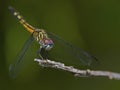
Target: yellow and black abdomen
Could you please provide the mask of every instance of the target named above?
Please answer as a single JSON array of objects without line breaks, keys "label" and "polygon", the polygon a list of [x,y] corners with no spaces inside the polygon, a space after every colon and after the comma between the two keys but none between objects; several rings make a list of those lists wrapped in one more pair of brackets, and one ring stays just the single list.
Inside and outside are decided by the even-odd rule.
[{"label": "yellow and black abdomen", "polygon": [[16,17],[19,21],[26,29],[28,32],[33,33],[35,29],[35,28],[26,22],[22,16],[23,15],[18,14],[20,13],[16,11],[13,7],[9,6],[9,9],[12,15]]}]

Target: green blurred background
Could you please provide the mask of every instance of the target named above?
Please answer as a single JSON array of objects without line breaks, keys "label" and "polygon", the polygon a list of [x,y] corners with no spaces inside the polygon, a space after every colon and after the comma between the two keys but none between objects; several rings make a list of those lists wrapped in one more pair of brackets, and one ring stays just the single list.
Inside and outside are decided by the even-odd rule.
[{"label": "green blurred background", "polygon": [[0,90],[57,90],[89,90],[87,89],[94,90],[120,90],[120,81],[114,80],[110,80],[106,78],[102,77],[88,77],[75,78],[70,74],[66,72],[58,70],[42,68],[35,63],[33,61],[34,65],[29,67],[26,71],[22,72],[16,79],[12,79],[9,77],[8,70],[9,65],[13,60],[29,36],[29,33],[24,30],[24,29],[12,15],[8,12],[8,6],[10,5],[16,8],[25,18],[29,23],[36,27],[43,28],[60,36],[74,45],[82,48],[94,55],[99,59],[100,64],[95,69],[103,70],[107,70],[116,72],[120,72],[120,35],[120,1],[116,0],[8,0],[10,1],[5,0],[1,0],[0,3],[0,60]]}]

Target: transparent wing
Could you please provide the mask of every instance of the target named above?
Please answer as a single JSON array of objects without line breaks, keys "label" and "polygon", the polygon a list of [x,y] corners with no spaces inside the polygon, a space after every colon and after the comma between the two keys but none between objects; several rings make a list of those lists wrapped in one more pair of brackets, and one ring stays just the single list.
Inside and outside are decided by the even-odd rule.
[{"label": "transparent wing", "polygon": [[9,72],[10,76],[14,78],[14,76],[15,78],[17,73],[18,73],[21,66],[21,64],[26,53],[28,49],[28,47],[29,49],[31,45],[34,39],[33,40],[32,34],[27,41],[25,43],[23,47],[15,60],[13,64],[11,64],[9,68]]},{"label": "transparent wing", "polygon": [[[72,45],[56,35],[52,33],[48,32],[47,32],[49,36],[53,41],[55,45],[54,46],[50,52],[49,54],[49,58],[56,60],[62,60],[62,61],[67,63],[65,64],[69,63],[71,64],[75,63],[76,64],[77,62],[77,66],[79,64],[80,66],[80,64],[84,66],[88,66],[91,65],[92,62],[97,60],[96,57],[93,56],[89,54],[83,50]],[[79,62],[80,61],[82,62]]]}]

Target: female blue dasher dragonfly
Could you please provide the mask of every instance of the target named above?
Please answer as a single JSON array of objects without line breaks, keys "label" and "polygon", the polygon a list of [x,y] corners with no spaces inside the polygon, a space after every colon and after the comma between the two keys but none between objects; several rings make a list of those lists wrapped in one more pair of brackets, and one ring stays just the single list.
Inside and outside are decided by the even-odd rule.
[{"label": "female blue dasher dragonfly", "polygon": [[31,36],[30,37],[26,42],[18,56],[14,63],[10,65],[10,73],[11,75],[15,75],[17,73],[21,63],[22,62],[25,55],[33,41],[37,41],[37,43],[39,46],[38,50],[35,52],[34,53],[38,52],[37,53],[38,58],[43,59],[60,60],[66,61],[66,60],[70,61],[73,60],[73,62],[78,61],[76,60],[80,61],[79,63],[83,65],[88,65],[88,66],[93,62],[91,61],[96,61],[97,59],[93,56],[89,54],[83,50],[71,45],[71,44],[65,41],[56,35],[52,33],[45,31],[46,30],[36,28],[27,23],[24,19],[14,8],[10,6],[9,9],[13,16],[15,16],[19,21],[25,28],[27,31],[31,33]]}]

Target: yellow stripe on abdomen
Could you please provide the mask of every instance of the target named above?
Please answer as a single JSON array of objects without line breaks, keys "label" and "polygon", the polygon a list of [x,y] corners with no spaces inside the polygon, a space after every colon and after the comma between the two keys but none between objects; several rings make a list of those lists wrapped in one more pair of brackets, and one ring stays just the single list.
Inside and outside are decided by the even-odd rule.
[{"label": "yellow stripe on abdomen", "polygon": [[33,33],[34,31],[34,30],[31,25],[30,25],[27,23],[23,23],[20,21],[21,24],[26,28],[28,32]]},{"label": "yellow stripe on abdomen", "polygon": [[[34,27],[33,27],[26,22],[21,15],[17,14],[17,16],[16,16],[20,23],[25,27],[28,32],[33,33],[34,31]],[[15,12],[14,15],[16,14]]]},{"label": "yellow stripe on abdomen", "polygon": [[21,24],[25,27],[28,32],[33,33],[35,29],[35,28],[31,26],[31,25],[27,23],[19,13],[20,12],[17,12],[14,8],[10,6],[9,9],[14,16],[18,19]]}]

